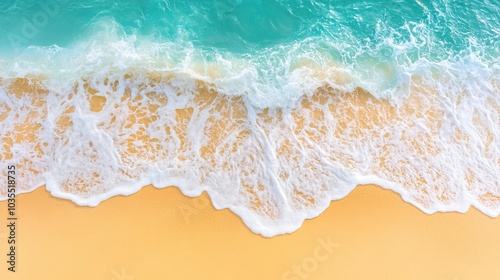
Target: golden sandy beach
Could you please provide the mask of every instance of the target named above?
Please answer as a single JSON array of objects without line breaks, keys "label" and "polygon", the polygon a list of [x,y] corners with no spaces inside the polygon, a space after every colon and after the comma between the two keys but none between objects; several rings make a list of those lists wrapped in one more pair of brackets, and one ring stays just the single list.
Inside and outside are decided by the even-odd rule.
[{"label": "golden sandy beach", "polygon": [[0,280],[500,280],[500,0],[400,0],[396,1],[272,0],[0,0],[0,229]]},{"label": "golden sandy beach", "polygon": [[[108,280],[143,279],[361,279],[424,279],[435,280],[499,279],[500,220],[490,218],[472,208],[466,214],[442,213],[427,215],[401,199],[396,193],[373,186],[359,186],[345,199],[332,202],[329,208],[317,218],[306,221],[301,229],[294,233],[267,239],[253,233],[229,210],[216,211],[211,205],[207,197],[189,198],[181,194],[177,188],[157,189],[147,187],[130,197],[114,197],[93,208],[79,207],[69,201],[53,198],[43,189],[19,196],[18,269],[16,273],[7,272],[5,261],[0,270],[0,279],[76,279]],[[1,230],[0,251],[5,260],[5,229]],[[331,241],[331,253],[321,246]],[[7,211],[1,211],[0,220],[5,221]],[[300,268],[302,275],[294,274],[294,266]],[[0,202],[0,209],[6,209],[6,202]]]}]

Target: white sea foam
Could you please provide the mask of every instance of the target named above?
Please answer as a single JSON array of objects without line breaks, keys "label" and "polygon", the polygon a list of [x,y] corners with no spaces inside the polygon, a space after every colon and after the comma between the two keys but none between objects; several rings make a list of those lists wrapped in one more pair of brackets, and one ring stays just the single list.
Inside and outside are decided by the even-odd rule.
[{"label": "white sea foam", "polygon": [[[187,195],[195,196],[207,190],[216,208],[231,208],[254,232],[267,236],[291,232],[299,228],[304,220],[319,215],[332,200],[344,198],[357,184],[374,183],[397,192],[407,201],[428,213],[439,211],[465,211],[472,205],[491,217],[500,214],[500,67],[498,62],[486,62],[475,52],[435,62],[423,58],[411,63],[373,66],[371,76],[355,67],[336,62],[312,39],[266,50],[256,57],[238,56],[220,52],[216,54],[201,50],[191,45],[148,43],[133,36],[122,38],[115,37],[116,30],[109,31],[70,49],[54,48],[32,48],[12,61],[2,61],[0,94],[1,162],[18,164],[20,191],[28,192],[44,184],[54,196],[69,199],[80,205],[94,206],[114,195],[128,195],[151,183],[160,188],[175,184]],[[103,106],[91,111],[90,102],[92,98]],[[16,88],[29,89],[16,95]],[[4,200],[7,191],[3,188],[0,192]],[[26,130],[23,123],[31,124]]]}]

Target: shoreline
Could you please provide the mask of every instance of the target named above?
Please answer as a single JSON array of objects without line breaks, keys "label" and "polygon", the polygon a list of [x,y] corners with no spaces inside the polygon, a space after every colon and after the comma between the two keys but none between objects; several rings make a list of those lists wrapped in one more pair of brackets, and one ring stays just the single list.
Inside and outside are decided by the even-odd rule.
[{"label": "shoreline", "polygon": [[[213,200],[206,188],[195,189],[184,186],[186,182],[182,184],[183,186],[173,184],[161,185],[157,187],[148,180],[140,180],[132,186],[126,185],[119,188],[114,188],[109,192],[103,193],[92,197],[92,201],[97,202],[89,204],[80,204],[81,198],[70,193],[65,193],[56,188],[52,190],[47,188],[46,183],[29,191],[16,193],[16,198],[20,195],[25,195],[36,192],[40,189],[49,194],[52,198],[60,200],[68,201],[78,207],[87,208],[96,208],[110,199],[127,197],[136,195],[145,189],[153,189],[157,190],[170,189],[174,189],[186,198],[193,199],[197,199],[201,198],[205,204],[209,204],[217,211],[221,211],[226,210],[237,216],[251,232],[264,238],[273,238],[277,236],[292,234],[301,228],[304,222],[315,219],[323,214],[330,207],[331,203],[343,200],[350,196],[357,188],[374,187],[391,192],[398,196],[401,201],[412,206],[425,215],[443,214],[447,213],[466,214],[473,209],[485,216],[494,219],[498,218],[498,215],[489,215],[471,204],[466,209],[454,210],[446,210],[434,209],[431,211],[413,203],[405,198],[406,193],[400,193],[392,188],[391,183],[381,184],[367,182],[370,180],[360,180],[364,183],[359,183],[348,192],[345,196],[338,198],[332,198],[325,209],[319,209],[317,214],[310,217],[305,217],[302,223],[298,228],[288,231],[271,235],[266,235],[261,232],[257,232],[252,229],[251,222],[247,223],[244,219],[249,217],[234,210],[230,207],[218,206],[214,205]],[[0,203],[7,203],[7,198],[4,200],[0,200]],[[373,179],[379,182],[384,180]]]},{"label": "shoreline", "polygon": [[[446,116],[437,92],[422,85],[412,84],[412,93],[398,106],[387,100],[381,100],[361,88],[345,93],[328,87],[318,89],[314,95],[302,97],[294,108],[256,109],[240,96],[227,96],[214,91],[206,84],[197,84],[185,92],[170,77],[154,76],[144,80],[125,75],[75,83],[69,92],[46,87],[41,80],[16,79],[7,84],[9,106],[2,123],[6,132],[2,135],[4,155],[0,155],[0,160],[16,160],[20,171],[19,191],[24,191],[41,182],[45,182],[54,196],[72,200],[75,204],[94,206],[114,195],[131,195],[150,183],[160,187],[178,185],[186,195],[195,196],[206,190],[217,208],[231,208],[254,232],[269,236],[297,230],[305,219],[316,217],[335,199],[341,199],[350,193],[357,183],[375,183],[400,194],[405,200],[427,213],[450,211],[465,212],[471,205],[490,216],[498,215],[499,200],[489,183],[479,178],[495,179],[481,167],[495,168],[494,156],[475,149],[467,133],[482,133],[494,140],[494,131],[488,132],[486,123],[476,127],[479,131],[458,131]],[[446,143],[441,142],[443,130],[447,133]],[[495,144],[491,141],[483,144],[492,149]],[[5,197],[6,189],[0,187],[0,195]],[[464,150],[475,153],[465,158]]]}]

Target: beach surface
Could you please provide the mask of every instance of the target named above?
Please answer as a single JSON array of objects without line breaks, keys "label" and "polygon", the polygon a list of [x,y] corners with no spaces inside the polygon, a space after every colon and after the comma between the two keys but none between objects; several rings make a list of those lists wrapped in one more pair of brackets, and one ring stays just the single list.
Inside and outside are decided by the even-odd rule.
[{"label": "beach surface", "polygon": [[[16,273],[8,271],[7,256],[8,250],[6,226],[0,232],[0,253],[3,257],[0,279],[105,279],[117,280],[140,279],[402,279],[459,280],[463,279],[497,279],[500,255],[500,220],[488,216],[472,207],[464,214],[454,212],[427,214],[401,198],[398,193],[373,185],[363,185],[357,187],[343,199],[332,201],[325,211],[315,218],[305,220],[299,229],[291,233],[267,238],[252,232],[239,216],[228,209],[216,210],[206,192],[200,196],[192,198],[185,195],[176,187],[157,188],[146,186],[130,196],[115,196],[105,200],[95,207],[79,206],[70,200],[53,197],[44,186],[17,196]],[[332,114],[345,114],[357,129],[366,129],[377,114],[390,114],[391,108],[364,92],[344,96],[345,103],[337,102]],[[319,95],[303,101],[301,111],[296,113],[299,129],[305,115],[318,121],[317,112],[310,108],[312,102],[320,102],[335,95]],[[18,130],[14,141],[18,143],[33,143],[37,130],[36,125],[27,118],[23,130]],[[237,115],[219,122],[210,135],[219,135],[234,128],[241,118]],[[90,94],[89,106],[91,113],[99,110],[99,94]],[[22,176],[25,168],[22,164],[17,167],[21,176],[19,192],[32,188]],[[214,96],[203,92],[197,98],[202,105],[209,102],[218,104]],[[0,221],[7,223],[7,201],[0,201]],[[35,92],[31,87],[17,87],[20,96]],[[146,127],[156,119],[145,117],[137,121]],[[204,151],[209,155],[216,152],[209,144]],[[222,102],[216,109],[224,112],[228,105]],[[187,116],[181,109],[176,116],[181,120]],[[60,121],[62,128],[66,129],[72,124]],[[266,110],[259,116],[266,122]],[[92,187],[89,180],[83,189]],[[315,142],[321,138],[310,135]],[[349,111],[359,109],[363,114]],[[134,108],[134,100],[127,104]],[[187,190],[197,186],[183,186]],[[372,111],[377,105],[380,111]]]},{"label": "beach surface", "polygon": [[[0,280],[7,279],[239,279],[499,279],[500,239],[500,141],[500,9],[495,1],[394,1],[383,6],[376,0],[355,1],[226,1],[108,1],[18,0],[0,3],[0,178],[0,264]],[[11,252],[16,254],[15,273],[7,270]],[[16,210],[7,209],[15,187]],[[10,247],[10,229],[16,237],[16,247]]]},{"label": "beach surface", "polygon": [[[18,196],[18,261],[15,273],[9,272],[4,260],[0,273],[0,279],[112,279],[116,280],[131,279],[435,279],[439,280],[486,279],[497,279],[500,247],[500,220],[491,218],[472,208],[466,213],[439,213],[428,215],[404,201],[394,192],[372,185],[358,187],[344,199],[332,202],[325,212],[315,219],[305,221],[302,227],[295,233],[268,238],[252,233],[235,214],[228,210],[215,210],[206,194],[196,198],[185,197],[177,188],[156,189],[149,186],[129,197],[118,196],[105,201],[96,207],[79,207],[70,201],[54,198],[43,188]],[[7,248],[5,230],[0,232],[0,252],[5,260]],[[7,203],[3,200],[0,204],[0,220],[6,221]]]}]

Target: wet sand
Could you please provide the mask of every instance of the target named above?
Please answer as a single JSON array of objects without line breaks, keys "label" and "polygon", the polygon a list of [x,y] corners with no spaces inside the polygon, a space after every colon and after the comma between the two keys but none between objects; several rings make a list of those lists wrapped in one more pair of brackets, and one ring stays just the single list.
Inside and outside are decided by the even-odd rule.
[{"label": "wet sand", "polygon": [[[313,219],[305,221],[302,227],[296,232],[271,238],[265,238],[250,231],[237,215],[226,209],[218,212],[212,205],[206,193],[197,198],[186,197],[175,187],[158,190],[150,186],[128,197],[118,196],[105,201],[93,208],[76,206],[73,202],[53,197],[43,188],[18,196],[17,249],[16,273],[8,272],[6,226],[2,226],[0,232],[0,279],[90,279],[95,280],[164,279],[413,279],[461,280],[466,279],[498,279],[500,263],[500,219],[493,219],[472,208],[466,214],[452,213],[437,213],[429,216],[405,201],[396,193],[372,185],[358,187],[344,199],[332,202],[325,212]],[[347,110],[358,128],[364,128],[372,118],[368,109],[386,105],[361,92],[352,96],[352,104],[365,110],[366,114],[356,114]],[[16,130],[10,138],[3,139],[7,148],[22,141],[34,142],[37,129],[28,117],[27,124]],[[32,103],[44,107],[43,94],[21,82],[13,92],[20,96],[34,92]],[[6,225],[7,201],[1,201],[0,206],[0,221]],[[98,111],[99,100],[89,100],[91,111]],[[210,100],[211,95],[201,95],[200,103]],[[0,160],[9,160],[12,154],[0,155]],[[382,112],[391,115],[390,107],[382,107]],[[144,117],[144,126],[151,121]],[[71,125],[63,120],[62,127]],[[27,170],[20,164],[18,170]],[[24,185],[25,189],[33,186]]]}]

